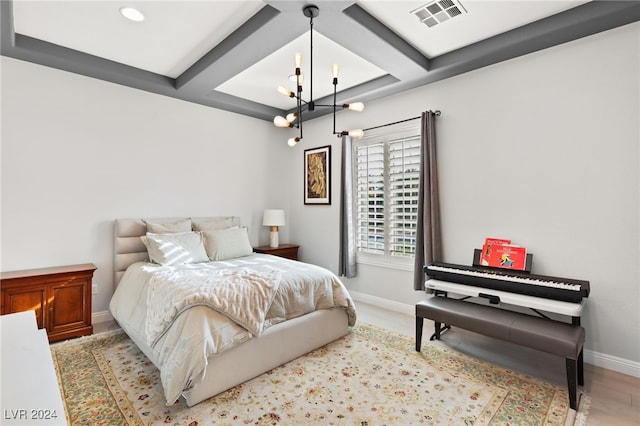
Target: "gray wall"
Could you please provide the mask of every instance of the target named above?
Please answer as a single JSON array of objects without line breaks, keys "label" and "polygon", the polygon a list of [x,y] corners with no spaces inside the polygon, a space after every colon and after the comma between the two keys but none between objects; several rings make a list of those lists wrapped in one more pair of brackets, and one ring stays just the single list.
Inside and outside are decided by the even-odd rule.
[{"label": "gray wall", "polygon": [[[368,127],[418,115],[425,109],[440,109],[444,113],[437,121],[445,261],[467,264],[486,236],[509,237],[534,252],[534,273],[590,279],[592,291],[582,320],[587,330],[587,362],[614,366],[640,376],[639,204],[640,24],[636,23],[489,67],[369,104],[363,113],[341,112],[338,127]],[[95,277],[101,288],[94,301],[94,313],[106,310],[112,290],[111,261],[113,219],[119,217],[236,214],[249,226],[252,244],[268,242],[268,232],[260,225],[263,208],[287,208],[288,220],[280,240],[300,242],[302,259],[337,270],[339,143],[331,134],[330,117],[305,124],[305,140],[292,150],[286,146],[287,132],[268,123],[2,57],[2,67],[2,247],[2,271],[91,261],[99,267]],[[363,265],[357,278],[344,281],[351,291],[408,307],[425,296],[411,289],[411,272]],[[303,150],[329,144],[333,145],[332,206],[305,206],[302,202]]]}]

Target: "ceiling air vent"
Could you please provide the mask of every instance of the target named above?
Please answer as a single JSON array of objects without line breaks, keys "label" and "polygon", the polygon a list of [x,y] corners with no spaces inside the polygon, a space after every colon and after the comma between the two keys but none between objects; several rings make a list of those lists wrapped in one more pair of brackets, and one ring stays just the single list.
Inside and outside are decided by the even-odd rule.
[{"label": "ceiling air vent", "polygon": [[410,13],[415,15],[423,24],[430,28],[438,24],[467,12],[460,2],[455,0],[436,0],[430,2],[423,6],[414,10]]}]

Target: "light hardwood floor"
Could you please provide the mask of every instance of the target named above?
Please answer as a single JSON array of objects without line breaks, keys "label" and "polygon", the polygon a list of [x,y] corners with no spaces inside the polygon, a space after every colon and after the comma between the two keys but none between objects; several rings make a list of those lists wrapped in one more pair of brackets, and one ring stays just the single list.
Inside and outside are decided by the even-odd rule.
[{"label": "light hardwood floor", "polygon": [[[496,364],[555,383],[566,386],[565,363],[562,358],[508,343],[456,328],[444,333],[441,341],[436,343]],[[605,369],[585,364],[585,382],[584,391],[592,397],[587,420],[588,426],[640,426],[640,379]],[[395,312],[367,304],[357,303],[358,320],[413,337],[415,336],[415,317]],[[114,322],[94,323],[94,334],[117,328]],[[423,342],[428,341],[433,331],[433,323],[426,319],[424,323]]]}]

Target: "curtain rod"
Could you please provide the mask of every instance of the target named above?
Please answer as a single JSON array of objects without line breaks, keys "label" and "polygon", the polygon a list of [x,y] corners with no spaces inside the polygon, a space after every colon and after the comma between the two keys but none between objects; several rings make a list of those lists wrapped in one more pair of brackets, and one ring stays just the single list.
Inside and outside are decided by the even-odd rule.
[{"label": "curtain rod", "polygon": [[[375,129],[389,126],[402,123],[405,122],[421,118],[421,116],[417,116],[415,117],[414,117],[398,121],[381,125],[363,129],[363,131],[367,131]],[[432,113],[436,116],[440,116],[441,114],[441,110],[437,110]]]}]

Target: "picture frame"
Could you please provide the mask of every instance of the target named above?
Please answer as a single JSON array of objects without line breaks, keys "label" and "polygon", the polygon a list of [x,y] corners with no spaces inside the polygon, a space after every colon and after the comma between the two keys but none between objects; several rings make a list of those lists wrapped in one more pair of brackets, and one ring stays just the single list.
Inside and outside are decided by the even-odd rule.
[{"label": "picture frame", "polygon": [[304,205],[331,205],[331,145],[304,150]]}]

